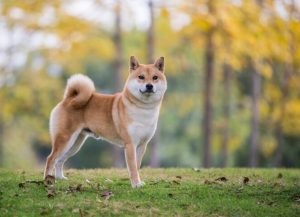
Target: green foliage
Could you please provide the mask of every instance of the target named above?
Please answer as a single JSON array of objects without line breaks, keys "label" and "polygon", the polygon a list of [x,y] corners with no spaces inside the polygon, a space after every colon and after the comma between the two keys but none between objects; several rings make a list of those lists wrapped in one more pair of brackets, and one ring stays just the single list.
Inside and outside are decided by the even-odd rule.
[{"label": "green foliage", "polygon": [[[162,166],[195,166],[200,164],[201,150],[202,93],[204,82],[204,70],[205,36],[213,27],[215,31],[213,40],[216,57],[215,63],[214,106],[214,131],[212,148],[214,161],[214,166],[218,165],[222,141],[222,130],[226,124],[222,109],[224,103],[223,76],[222,66],[227,63],[232,69],[231,117],[228,123],[230,133],[229,146],[229,164],[234,167],[237,163],[234,156],[241,151],[247,155],[250,134],[251,72],[256,69],[262,77],[262,90],[260,102],[260,115],[261,137],[259,146],[261,165],[270,166],[277,146],[276,127],[282,127],[285,141],[285,150],[292,146],[292,151],[284,151],[285,159],[299,152],[300,132],[299,72],[300,52],[298,40],[300,33],[299,9],[286,1],[263,1],[262,5],[257,4],[258,1],[244,0],[239,3],[232,1],[211,1],[215,11],[214,17],[208,13],[206,0],[183,1],[173,7],[164,4],[156,6],[155,17],[155,56],[166,56],[166,73],[168,80],[168,89],[162,107],[160,122],[160,140],[159,153]],[[22,30],[22,41],[18,44],[11,40],[7,48],[0,51],[8,56],[8,61],[0,68],[0,145],[3,149],[3,165],[7,167],[33,167],[49,151],[48,121],[50,111],[62,97],[66,80],[73,73],[83,73],[89,75],[94,81],[98,91],[111,94],[114,90],[114,67],[116,56],[113,37],[113,29],[95,21],[72,15],[66,9],[71,1],[31,1],[9,0],[1,2],[1,20],[4,27],[13,40],[15,32]],[[146,61],[146,32],[136,27],[122,31],[124,56],[122,81],[126,81],[129,56],[134,55],[138,57],[141,63]],[[94,148],[87,148],[70,162],[71,166],[84,167],[110,166],[110,148],[90,139],[87,145]],[[190,20],[181,28],[174,28],[173,18],[178,14],[184,14]],[[22,51],[26,57],[25,63],[20,67],[11,67],[15,63],[13,54]],[[46,40],[38,45],[28,47],[27,40],[38,35],[43,36]],[[285,161],[287,166],[299,165],[297,159],[293,156],[291,161]],[[95,6],[108,10],[105,6],[105,1],[97,1]],[[93,155],[91,163],[84,163],[84,155]],[[23,150],[27,157],[22,158],[16,149]],[[47,44],[49,38],[56,41],[55,45]],[[45,14],[51,18],[49,22],[43,22]],[[124,10],[131,10],[124,2]],[[47,148],[43,153],[36,150]],[[280,11],[277,4],[283,7]]]}]

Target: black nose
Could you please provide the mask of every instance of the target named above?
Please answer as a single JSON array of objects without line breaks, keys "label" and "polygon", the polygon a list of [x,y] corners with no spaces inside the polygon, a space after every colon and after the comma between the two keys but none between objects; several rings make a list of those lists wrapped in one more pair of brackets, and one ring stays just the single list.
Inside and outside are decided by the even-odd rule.
[{"label": "black nose", "polygon": [[153,89],[153,85],[151,84],[146,84],[146,89],[148,90],[152,90]]}]

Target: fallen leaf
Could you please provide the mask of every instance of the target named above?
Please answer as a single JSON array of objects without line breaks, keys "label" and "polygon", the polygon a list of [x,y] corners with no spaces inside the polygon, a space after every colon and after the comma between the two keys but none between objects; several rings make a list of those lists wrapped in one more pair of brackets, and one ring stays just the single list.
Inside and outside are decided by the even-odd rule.
[{"label": "fallen leaf", "polygon": [[81,208],[79,208],[79,211],[80,217],[83,217],[83,214]]},{"label": "fallen leaf", "polygon": [[281,182],[277,182],[272,185],[275,187],[284,187],[284,184]]},{"label": "fallen leaf", "polygon": [[198,168],[193,168],[194,171],[199,172],[200,172],[200,169]]},{"label": "fallen leaf", "polygon": [[175,197],[174,196],[174,194],[172,193],[168,193],[168,196],[171,198]]},{"label": "fallen leaf", "polygon": [[274,201],[270,201],[262,200],[263,201],[258,201],[257,203],[258,205],[263,204],[261,205],[266,205],[270,206],[275,205],[275,202]]},{"label": "fallen leaf", "polygon": [[220,177],[214,180],[217,181],[226,182],[227,180],[227,178],[225,177]]},{"label": "fallen leaf", "polygon": [[78,191],[82,191],[83,187],[82,189],[82,184],[78,184],[76,187],[77,192]]},{"label": "fallen leaf", "polygon": [[65,206],[63,202],[62,203],[58,203],[55,207],[55,209],[60,209],[61,210],[65,209]]},{"label": "fallen leaf", "polygon": [[53,198],[55,195],[55,189],[54,188],[51,188],[47,189],[47,197],[49,198]]},{"label": "fallen leaf", "polygon": [[245,184],[245,185],[249,183],[250,179],[248,177],[244,177],[243,180],[243,184]]},{"label": "fallen leaf", "polygon": [[260,178],[259,180],[258,178],[257,183],[263,183],[263,182]]},{"label": "fallen leaf", "polygon": [[72,210],[72,213],[79,213],[80,208],[76,208]]},{"label": "fallen leaf", "polygon": [[68,191],[67,189],[67,193],[70,193],[81,192],[83,188],[82,189],[82,184],[79,184],[75,186],[69,186]]},{"label": "fallen leaf", "polygon": [[91,181],[87,179],[85,180],[87,184],[91,184]]},{"label": "fallen leaf", "polygon": [[176,176],[176,178],[181,179],[182,179],[182,176]]},{"label": "fallen leaf", "polygon": [[20,183],[18,184],[19,188],[25,188],[25,182]]},{"label": "fallen leaf", "polygon": [[217,182],[208,180],[206,180],[205,179],[204,184],[209,184],[207,185],[213,184],[217,184]]},{"label": "fallen leaf", "polygon": [[112,191],[103,191],[102,193],[101,191],[101,195],[100,193],[101,197],[102,197],[106,200],[108,200],[112,195],[113,197],[113,195]]},{"label": "fallen leaf", "polygon": [[39,179],[39,181],[35,180],[29,180],[25,182],[27,183],[31,183],[35,184],[40,185],[44,184],[44,181],[40,181]]},{"label": "fallen leaf", "polygon": [[105,178],[104,182],[107,183],[113,183],[113,181],[107,178]]},{"label": "fallen leaf", "polygon": [[40,215],[48,215],[50,212],[50,210],[46,208],[43,208],[41,212],[40,211]]},{"label": "fallen leaf", "polygon": [[47,175],[45,178],[44,183],[46,186],[50,185],[54,185],[55,181],[55,177],[50,175]]},{"label": "fallen leaf", "polygon": [[180,185],[181,183],[179,181],[175,180],[171,181],[175,184]]},{"label": "fallen leaf", "polygon": [[163,180],[158,179],[158,180],[151,181],[149,184],[150,185],[154,185],[158,184],[162,182],[166,182]]},{"label": "fallen leaf", "polygon": [[279,179],[283,178],[283,177],[282,173],[279,173],[277,177]]}]

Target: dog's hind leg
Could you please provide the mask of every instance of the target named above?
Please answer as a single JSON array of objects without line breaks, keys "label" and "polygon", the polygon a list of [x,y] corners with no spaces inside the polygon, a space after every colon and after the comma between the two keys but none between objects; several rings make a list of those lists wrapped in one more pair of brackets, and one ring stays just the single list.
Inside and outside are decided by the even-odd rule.
[{"label": "dog's hind leg", "polygon": [[66,134],[60,134],[56,136],[55,136],[54,140],[53,138],[52,150],[50,154],[47,158],[46,164],[44,172],[44,178],[48,175],[52,175],[52,172],[54,168],[54,166],[56,162],[57,157],[64,151],[65,147],[68,142],[70,138],[70,135]]},{"label": "dog's hind leg", "polygon": [[75,132],[71,137],[64,151],[57,157],[55,165],[55,177],[59,179],[66,179],[68,178],[64,176],[63,171],[63,166],[64,164],[68,159],[69,158],[74,155],[79,151],[82,146],[84,142],[87,137],[87,135],[82,132],[78,133],[79,132]]}]

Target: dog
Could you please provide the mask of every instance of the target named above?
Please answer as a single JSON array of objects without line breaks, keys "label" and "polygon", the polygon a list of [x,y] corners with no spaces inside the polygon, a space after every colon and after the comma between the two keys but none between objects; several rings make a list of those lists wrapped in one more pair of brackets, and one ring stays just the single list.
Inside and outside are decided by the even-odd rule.
[{"label": "dog", "polygon": [[142,187],[145,183],[141,181],[138,170],[140,169],[142,160],[144,154],[148,143],[154,135],[157,125],[160,109],[165,92],[167,89],[167,82],[164,71],[164,57],[158,58],[154,64],[139,64],[137,59],[131,55],[129,66],[129,75],[125,85],[123,91],[112,95],[96,93],[93,81],[87,76],[80,74],[73,75],[68,80],[64,95],[63,100],[57,104],[51,112],[50,119],[50,133],[52,148],[50,155],[47,158],[44,174],[44,178],[51,174],[55,167],[55,179],[67,179],[63,173],[63,166],[67,159],[75,154],[79,151],[87,137],[92,136],[92,137],[105,139],[111,143],[124,148],[126,162],[131,182],[132,188]]}]

